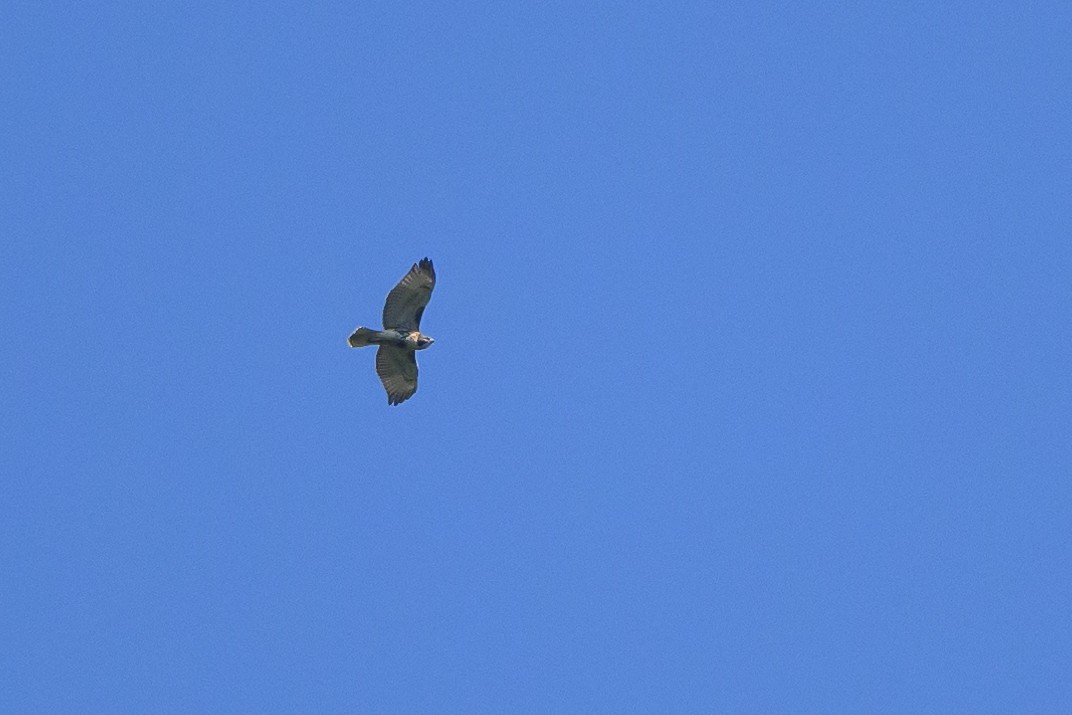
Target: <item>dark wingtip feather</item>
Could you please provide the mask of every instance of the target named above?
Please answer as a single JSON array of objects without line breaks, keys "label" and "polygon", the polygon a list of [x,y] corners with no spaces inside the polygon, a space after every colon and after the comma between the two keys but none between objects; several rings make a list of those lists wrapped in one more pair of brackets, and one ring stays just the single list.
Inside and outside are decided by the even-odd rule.
[{"label": "dark wingtip feather", "polygon": [[434,267],[432,262],[429,258],[425,257],[419,261],[417,265],[421,271],[427,271],[434,279],[435,273]]}]

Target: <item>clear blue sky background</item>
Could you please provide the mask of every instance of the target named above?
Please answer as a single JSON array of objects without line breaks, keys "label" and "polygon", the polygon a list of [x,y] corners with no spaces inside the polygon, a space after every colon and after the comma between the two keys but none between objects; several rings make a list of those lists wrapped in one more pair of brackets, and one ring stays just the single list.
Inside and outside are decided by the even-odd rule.
[{"label": "clear blue sky background", "polygon": [[[5,3],[0,11],[2,416],[0,446],[0,710],[7,712],[612,712],[1065,711],[1072,705],[1072,510],[1069,372],[1072,181],[1072,11],[1067,3],[500,3]],[[373,352],[345,347],[351,329],[378,321],[387,290],[423,255],[434,259],[440,280],[422,325],[438,342],[421,356],[420,392],[391,409],[373,370]]]}]

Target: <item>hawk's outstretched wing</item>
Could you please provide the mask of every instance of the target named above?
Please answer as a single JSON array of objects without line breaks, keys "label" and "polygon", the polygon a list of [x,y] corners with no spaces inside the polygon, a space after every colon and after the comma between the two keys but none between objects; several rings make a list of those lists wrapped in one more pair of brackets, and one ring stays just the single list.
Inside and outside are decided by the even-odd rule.
[{"label": "hawk's outstretched wing", "polygon": [[418,330],[422,314],[429,301],[435,282],[435,272],[432,262],[426,258],[415,264],[397,285],[388,294],[383,312],[383,324],[385,329],[394,329],[406,331]]},{"label": "hawk's outstretched wing", "polygon": [[388,395],[389,405],[397,405],[412,396],[417,391],[417,379],[418,369],[415,357],[415,352],[391,345],[383,344],[378,349],[376,357],[376,371],[381,380]]}]

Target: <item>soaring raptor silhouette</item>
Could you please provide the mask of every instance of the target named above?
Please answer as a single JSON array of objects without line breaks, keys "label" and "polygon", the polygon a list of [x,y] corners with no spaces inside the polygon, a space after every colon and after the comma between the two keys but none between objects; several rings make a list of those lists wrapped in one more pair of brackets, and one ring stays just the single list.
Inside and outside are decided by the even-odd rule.
[{"label": "soaring raptor silhouette", "polygon": [[424,258],[412,268],[388,294],[383,311],[383,330],[379,331],[359,326],[348,339],[350,347],[362,347],[374,344],[379,346],[376,358],[376,371],[387,393],[389,405],[398,405],[416,393],[418,369],[414,351],[426,349],[434,342],[433,338],[419,332],[420,321],[435,285],[436,277],[432,262],[428,258]]}]

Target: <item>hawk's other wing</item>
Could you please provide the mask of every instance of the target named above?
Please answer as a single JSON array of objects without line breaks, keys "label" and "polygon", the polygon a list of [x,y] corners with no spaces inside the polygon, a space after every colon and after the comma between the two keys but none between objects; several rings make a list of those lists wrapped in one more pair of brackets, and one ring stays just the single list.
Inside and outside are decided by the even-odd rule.
[{"label": "hawk's other wing", "polygon": [[406,331],[418,330],[422,314],[430,299],[436,277],[432,262],[425,258],[415,264],[397,285],[388,294],[383,312],[383,324],[385,329],[394,329]]},{"label": "hawk's other wing", "polygon": [[376,359],[376,371],[388,395],[388,401],[390,405],[397,405],[412,396],[417,391],[417,378],[418,370],[414,351],[386,344],[381,344],[377,352]]}]

